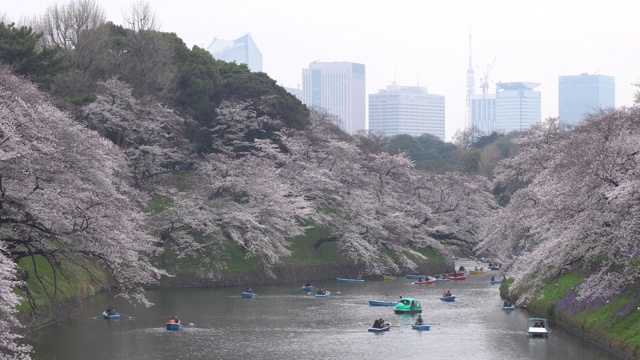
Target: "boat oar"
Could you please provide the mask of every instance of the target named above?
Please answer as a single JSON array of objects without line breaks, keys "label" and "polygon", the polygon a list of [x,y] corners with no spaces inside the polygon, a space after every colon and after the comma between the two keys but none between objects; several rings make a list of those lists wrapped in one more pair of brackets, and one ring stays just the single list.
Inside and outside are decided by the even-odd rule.
[{"label": "boat oar", "polygon": [[132,320],[134,319],[134,317],[124,314],[121,313],[118,315],[126,317]]},{"label": "boat oar", "polygon": [[103,317],[104,315],[105,314],[101,314],[99,315],[94,317],[91,319],[96,319],[100,317]]}]

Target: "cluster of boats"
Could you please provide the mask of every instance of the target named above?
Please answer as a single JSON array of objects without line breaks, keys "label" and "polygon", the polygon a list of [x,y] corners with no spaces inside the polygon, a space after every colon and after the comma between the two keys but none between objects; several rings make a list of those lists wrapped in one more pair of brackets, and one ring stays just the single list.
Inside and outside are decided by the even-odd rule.
[{"label": "cluster of boats", "polygon": [[[394,314],[411,314],[422,313],[422,306],[417,299],[405,297],[400,297],[398,301],[380,300],[368,300],[370,306],[394,307]],[[447,282],[453,280],[467,280],[463,272],[457,272],[432,278],[427,275],[405,275],[405,279],[418,280],[412,284],[421,285],[429,285],[438,282]],[[548,321],[543,318],[530,318],[528,321],[528,333],[533,336],[548,336]],[[298,289],[307,292],[312,292],[316,291],[315,298],[327,298],[331,295],[330,291],[306,283]],[[389,331],[392,326],[389,322],[381,326],[373,326],[368,328],[369,332],[379,333]],[[425,324],[420,321],[411,323],[412,329],[421,331],[430,330],[430,325]],[[182,323],[167,322],[165,326],[166,330],[174,331],[182,329]],[[337,283],[364,283],[365,279],[337,278]],[[449,292],[445,292],[439,299],[445,302],[454,302],[457,298]],[[114,313],[108,315],[106,311],[102,316],[107,320],[119,320],[121,314]],[[254,298],[258,296],[249,288],[241,294],[242,298]],[[502,305],[502,309],[506,311],[511,311],[515,309],[514,305],[507,301]],[[484,270],[470,270],[469,274],[477,274],[484,273]],[[490,284],[494,285],[501,284],[504,279],[502,280],[491,280]],[[384,280],[395,280],[396,276],[384,275]]]}]

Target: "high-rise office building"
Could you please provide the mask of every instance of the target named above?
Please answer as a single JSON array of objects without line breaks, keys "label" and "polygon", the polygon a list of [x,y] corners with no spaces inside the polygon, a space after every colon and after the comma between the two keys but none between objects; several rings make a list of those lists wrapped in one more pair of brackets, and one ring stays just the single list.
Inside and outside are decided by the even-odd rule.
[{"label": "high-rise office building", "polygon": [[215,59],[222,60],[228,62],[235,62],[239,64],[246,64],[252,72],[262,72],[262,54],[249,34],[247,34],[232,41],[220,39],[216,37],[206,49],[212,54]]},{"label": "high-rise office building", "polygon": [[496,111],[496,94],[475,94],[471,95],[470,106],[470,125],[482,131],[484,135],[488,135],[495,131]]},{"label": "high-rise office building", "polygon": [[585,115],[604,108],[615,107],[615,78],[611,76],[599,75],[591,75],[583,73],[579,75],[559,77],[559,118],[560,122],[570,124],[575,124],[584,119]]},{"label": "high-rise office building", "polygon": [[365,65],[351,62],[314,62],[309,64],[309,68],[302,70],[303,80],[303,103],[310,107],[315,107],[323,109],[337,118],[338,125],[345,131],[352,134],[360,130],[366,130],[366,112]]},{"label": "high-rise office building", "polygon": [[369,131],[380,133],[390,136],[401,134],[417,136],[427,133],[436,136],[445,142],[445,97],[441,95],[429,94],[426,87],[408,86],[400,86],[393,84],[375,94],[369,94]]},{"label": "high-rise office building", "polygon": [[541,92],[532,90],[541,84],[538,83],[526,82],[510,82],[506,83],[496,83],[496,104],[495,131],[505,133],[527,129],[532,125],[541,123]]}]

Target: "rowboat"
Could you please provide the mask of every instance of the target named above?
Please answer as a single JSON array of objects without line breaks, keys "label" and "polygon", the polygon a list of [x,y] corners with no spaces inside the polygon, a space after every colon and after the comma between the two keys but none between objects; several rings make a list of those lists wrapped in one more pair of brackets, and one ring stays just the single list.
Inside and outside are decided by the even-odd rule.
[{"label": "rowboat", "polygon": [[395,280],[398,278],[395,276],[387,275],[383,275],[383,280]]},{"label": "rowboat", "polygon": [[465,276],[465,273],[463,272],[458,272],[456,273],[450,273],[446,274],[451,278],[454,277],[458,277]]},{"label": "rowboat", "polygon": [[412,298],[401,298],[399,302],[394,309],[395,314],[416,313],[421,313],[422,309],[419,301]]},{"label": "rowboat", "polygon": [[422,331],[426,331],[430,330],[430,325],[423,324],[417,325],[419,324],[411,323],[412,329]]},{"label": "rowboat", "polygon": [[103,319],[111,321],[120,320],[120,314],[107,315],[105,311],[103,314]]},{"label": "rowboat", "polygon": [[459,281],[466,280],[466,276],[457,276],[455,277],[451,277],[448,279],[455,281]]},{"label": "rowboat", "polygon": [[242,298],[253,298],[257,296],[255,293],[249,292],[242,292]]},{"label": "rowboat", "polygon": [[508,311],[512,311],[515,310],[515,306],[502,306],[502,310]]},{"label": "rowboat", "polygon": [[495,270],[500,270],[500,267],[498,266],[490,266],[490,268],[489,266],[490,270],[497,271]]},{"label": "rowboat", "polygon": [[490,284],[494,285],[498,285],[502,283],[502,280],[493,280],[489,282],[491,283]]},{"label": "rowboat", "polygon": [[434,281],[417,281],[412,284],[419,285],[428,285],[433,284],[436,282]]},{"label": "rowboat", "polygon": [[325,294],[316,294],[315,297],[318,298],[328,298],[330,295],[330,291],[326,291]]},{"label": "rowboat", "polygon": [[310,285],[311,286],[304,286],[300,288],[298,288],[298,290],[307,291],[314,291],[315,289],[315,287]]},{"label": "rowboat", "polygon": [[547,319],[543,318],[529,318],[527,323],[528,325],[528,334],[535,336],[544,336],[544,337],[548,336],[548,323]]},{"label": "rowboat", "polygon": [[448,278],[436,278],[435,281],[436,283],[449,282],[450,282],[450,279]]},{"label": "rowboat", "polygon": [[447,302],[454,302],[456,297],[452,295],[453,296],[444,296],[440,297],[440,300]]},{"label": "rowboat", "polygon": [[469,270],[469,274],[485,274],[485,271],[479,270]]},{"label": "rowboat", "polygon": [[380,328],[370,327],[368,328],[368,332],[381,333],[379,332],[389,331],[391,326],[391,324],[389,323],[385,323],[384,327]]},{"label": "rowboat", "polygon": [[166,323],[165,326],[166,330],[173,331],[181,330],[181,326],[183,326],[179,323]]},{"label": "rowboat", "polygon": [[363,283],[366,281],[363,279],[351,279],[341,278],[337,278],[337,283]]},{"label": "rowboat", "polygon": [[369,300],[369,305],[372,306],[395,306],[398,304],[397,302],[387,301]]}]

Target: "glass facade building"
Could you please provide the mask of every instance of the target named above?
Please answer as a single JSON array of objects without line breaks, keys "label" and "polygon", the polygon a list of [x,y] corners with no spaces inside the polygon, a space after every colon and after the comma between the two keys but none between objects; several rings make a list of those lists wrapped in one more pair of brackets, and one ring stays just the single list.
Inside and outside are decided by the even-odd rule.
[{"label": "glass facade building", "polygon": [[605,108],[615,107],[615,78],[611,76],[599,75],[591,75],[584,73],[583,74],[572,76],[560,76],[558,84],[559,94],[559,118],[560,122],[568,124],[575,124],[582,120],[588,114]]},{"label": "glass facade building", "polygon": [[483,94],[485,95],[476,94],[471,96],[470,105],[470,125],[475,127],[482,131],[486,135],[488,135],[495,131],[496,111],[496,98],[495,94]]},{"label": "glass facade building", "polygon": [[303,103],[310,107],[320,108],[335,116],[337,124],[343,130],[351,134],[366,129],[366,110],[365,65],[351,62],[314,62],[309,64],[309,68],[302,70],[303,84],[302,88],[303,94]]},{"label": "glass facade building", "polygon": [[496,83],[496,89],[495,112],[495,131],[505,133],[527,129],[532,125],[541,123],[541,92],[532,90],[541,84],[537,83],[527,82],[510,82],[508,83]]},{"label": "glass facade building", "polygon": [[426,133],[436,136],[445,142],[445,97],[441,95],[429,94],[425,87],[400,86],[393,84],[375,94],[369,94],[369,131],[384,134],[388,136],[403,134],[418,136]]},{"label": "glass facade building", "polygon": [[207,50],[212,54],[215,59],[222,60],[228,62],[235,62],[239,64],[246,64],[252,72],[262,72],[262,54],[249,34],[245,35],[232,41],[215,38],[207,48]]}]

